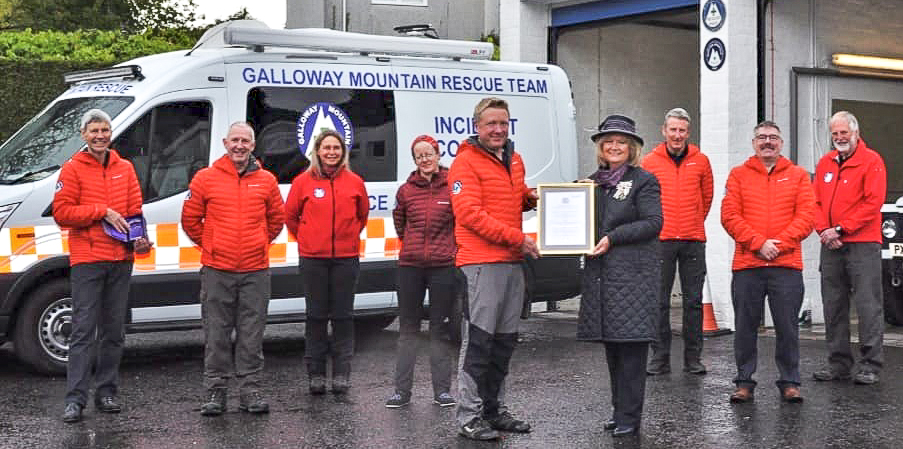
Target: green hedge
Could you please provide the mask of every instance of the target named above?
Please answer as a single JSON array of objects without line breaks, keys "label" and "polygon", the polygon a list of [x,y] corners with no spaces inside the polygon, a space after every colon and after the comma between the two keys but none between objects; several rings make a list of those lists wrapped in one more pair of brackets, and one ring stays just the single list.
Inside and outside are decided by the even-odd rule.
[{"label": "green hedge", "polygon": [[80,70],[108,67],[124,61],[147,55],[187,48],[196,40],[196,33],[189,30],[172,30],[133,35],[116,32],[91,30],[66,33],[52,31],[34,32],[28,30],[21,32],[0,32],[0,125],[0,142],[4,141],[51,101],[66,89],[62,77],[64,73]]}]

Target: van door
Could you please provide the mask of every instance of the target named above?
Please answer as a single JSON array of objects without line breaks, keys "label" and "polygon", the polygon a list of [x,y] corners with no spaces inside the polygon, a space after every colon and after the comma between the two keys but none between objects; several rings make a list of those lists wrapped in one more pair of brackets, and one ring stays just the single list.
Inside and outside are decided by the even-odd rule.
[{"label": "van door", "polygon": [[180,230],[181,208],[190,182],[195,174],[224,152],[218,136],[223,136],[228,126],[224,89],[200,89],[165,94],[152,99],[128,119],[129,126],[119,133],[112,145],[122,157],[132,162],[141,186],[144,201],[143,213],[148,225],[149,237],[156,244],[150,254],[136,256],[132,289],[130,293],[131,323],[179,321],[200,319],[200,307],[198,303],[199,281],[197,273],[200,266],[199,253]]}]

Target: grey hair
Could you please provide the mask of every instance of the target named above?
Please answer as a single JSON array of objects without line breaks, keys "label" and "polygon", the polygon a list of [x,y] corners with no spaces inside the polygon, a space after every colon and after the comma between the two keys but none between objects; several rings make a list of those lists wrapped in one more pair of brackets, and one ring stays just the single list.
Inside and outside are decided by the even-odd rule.
[{"label": "grey hair", "polygon": [[[251,136],[251,142],[255,142],[255,133],[254,129],[251,124],[245,121],[236,121],[229,126],[229,132],[231,132],[233,128],[242,127],[248,130]],[[228,131],[227,134],[228,137]]]},{"label": "grey hair", "polygon": [[80,131],[84,132],[87,128],[90,123],[100,122],[104,122],[111,125],[111,119],[109,115],[103,111],[99,109],[91,109],[84,113],[80,122]]},{"label": "grey hair", "polygon": [[682,108],[678,107],[670,110],[665,114],[665,123],[670,118],[674,118],[686,121],[688,124],[692,121],[687,111]]},{"label": "grey hair", "polygon": [[769,127],[773,128],[777,130],[779,134],[781,134],[781,130],[779,126],[774,122],[769,120],[764,120],[755,126],[753,134],[757,134],[757,133],[760,128]]},{"label": "grey hair", "polygon": [[859,126],[858,121],[855,116],[851,113],[847,111],[839,111],[832,115],[829,124],[833,124],[836,120],[845,120],[848,124],[851,132],[859,132]]}]

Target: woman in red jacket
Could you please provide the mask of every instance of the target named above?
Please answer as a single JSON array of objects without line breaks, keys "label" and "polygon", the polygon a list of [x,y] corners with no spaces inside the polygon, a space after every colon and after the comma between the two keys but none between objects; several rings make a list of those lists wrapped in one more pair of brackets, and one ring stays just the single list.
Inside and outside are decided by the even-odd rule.
[{"label": "woman in red jacket", "polygon": [[410,402],[424,294],[429,289],[430,364],[435,405],[444,407],[456,405],[455,399],[449,394],[451,385],[452,353],[448,338],[449,318],[455,293],[455,258],[454,219],[447,179],[448,169],[439,165],[440,156],[438,142],[429,135],[421,135],[413,140],[411,152],[417,168],[398,190],[393,215],[396,231],[402,245],[398,263],[398,298],[400,310],[400,333],[398,341],[394,394],[385,402],[387,408],[400,408]]},{"label": "woman in red jacket", "polygon": [[[369,211],[369,200],[363,180],[349,169],[349,154],[341,135],[333,130],[322,131],[315,141],[316,154],[307,170],[294,179],[286,201],[286,225],[298,242],[302,279],[306,292],[305,360],[309,376],[309,389],[311,394],[324,394],[326,390],[326,372],[327,356],[331,355],[333,362],[331,391],[335,394],[345,394],[350,386],[351,359],[353,352],[353,324],[352,313],[359,268],[360,234],[366,225]],[[329,321],[332,321],[334,343],[330,348],[327,329]]]}]

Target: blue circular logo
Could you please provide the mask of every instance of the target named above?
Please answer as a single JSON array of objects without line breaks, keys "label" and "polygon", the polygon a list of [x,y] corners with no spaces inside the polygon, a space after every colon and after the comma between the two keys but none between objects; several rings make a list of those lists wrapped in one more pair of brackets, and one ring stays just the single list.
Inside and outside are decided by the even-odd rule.
[{"label": "blue circular logo", "polygon": [[708,30],[714,32],[719,30],[725,22],[726,16],[726,8],[722,0],[707,0],[701,9],[701,21]]},{"label": "blue circular logo", "polygon": [[707,68],[712,71],[718,71],[723,65],[726,58],[726,49],[723,41],[717,38],[713,38],[708,41],[705,46],[703,52],[703,59]]},{"label": "blue circular logo", "polygon": [[310,159],[314,152],[313,143],[321,132],[325,130],[333,130],[342,135],[346,147],[350,150],[353,140],[353,131],[351,121],[343,110],[334,104],[321,102],[312,105],[301,111],[297,125],[297,136],[300,152]]}]

